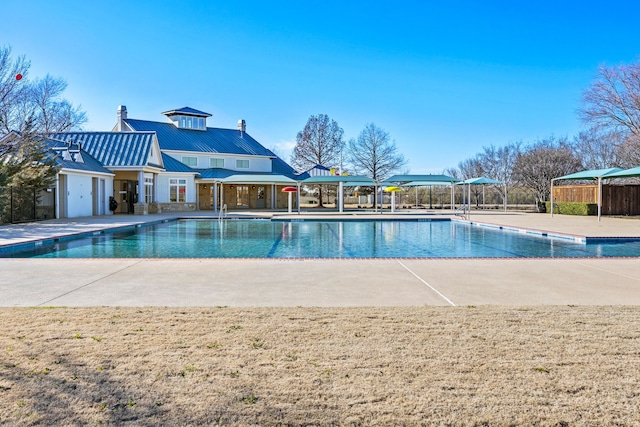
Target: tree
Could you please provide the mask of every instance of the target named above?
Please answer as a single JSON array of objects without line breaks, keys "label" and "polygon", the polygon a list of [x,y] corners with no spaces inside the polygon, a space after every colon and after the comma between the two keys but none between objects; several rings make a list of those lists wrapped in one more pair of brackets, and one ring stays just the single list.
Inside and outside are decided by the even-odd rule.
[{"label": "tree", "polygon": [[[348,144],[348,157],[350,164],[352,164],[356,172],[364,172],[376,181],[380,181],[386,178],[403,167],[406,163],[404,156],[398,152],[395,142],[391,142],[389,134],[385,131],[374,124],[370,123],[365,126],[356,139],[351,139]],[[376,203],[376,195],[374,195],[374,206]]]},{"label": "tree", "polygon": [[613,167],[620,165],[620,156],[622,147],[625,140],[624,133],[620,131],[604,129],[600,127],[592,127],[582,131],[574,137],[573,145],[577,156],[581,161],[584,169],[603,169]]},{"label": "tree", "polygon": [[514,178],[524,187],[528,188],[533,192],[538,209],[542,211],[541,204],[549,199],[551,180],[577,171],[583,167],[565,138],[556,139],[552,136],[543,140],[539,140],[528,146],[517,157],[514,170]]},{"label": "tree", "polygon": [[[54,166],[54,161],[43,142],[46,133],[61,132],[80,129],[87,119],[85,114],[79,107],[75,107],[68,101],[61,97],[68,84],[62,79],[49,76],[31,81],[27,78],[30,64],[23,55],[13,60],[10,47],[1,47],[0,52],[0,134],[8,134],[15,130],[16,137],[3,139],[4,144],[0,145],[0,179],[4,185],[30,185],[42,188],[51,184],[57,172]],[[17,78],[18,73],[22,79]]]},{"label": "tree", "polygon": [[[310,116],[303,130],[299,132],[296,137],[296,141],[291,158],[292,165],[299,171],[305,171],[317,165],[321,165],[330,168],[341,166],[341,157],[344,147],[343,135],[344,131],[339,126],[336,121],[331,119],[325,114],[319,114],[316,116]],[[319,207],[323,207],[322,194],[322,187],[318,186],[319,198]]]},{"label": "tree", "polygon": [[357,138],[349,140],[347,157],[349,161],[357,172],[363,172],[370,176],[373,180],[382,180],[386,178],[403,167],[406,163],[404,156],[398,152],[395,142],[391,142],[389,134],[385,131],[371,123],[366,125]]},{"label": "tree", "polygon": [[491,185],[501,196],[505,204],[506,198],[510,190],[517,185],[514,175],[514,171],[517,159],[521,151],[521,142],[514,142],[498,148],[493,146],[485,147],[483,152],[479,154],[479,159],[483,173],[486,177],[500,181],[505,185]]},{"label": "tree", "polygon": [[634,64],[608,68],[604,66],[600,67],[596,76],[596,81],[583,93],[583,107],[579,112],[583,121],[592,125],[600,125],[610,129],[628,132],[640,138],[640,62]]}]

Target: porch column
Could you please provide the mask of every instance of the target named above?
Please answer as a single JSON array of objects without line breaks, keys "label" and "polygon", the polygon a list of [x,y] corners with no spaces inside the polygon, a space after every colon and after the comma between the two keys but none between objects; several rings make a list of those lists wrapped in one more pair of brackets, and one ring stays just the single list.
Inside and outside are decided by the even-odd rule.
[{"label": "porch column", "polygon": [[144,173],[141,169],[138,173],[138,186],[137,192],[138,200],[134,207],[134,214],[139,215],[148,215],[148,206],[145,199],[145,186]]},{"label": "porch column", "polygon": [[157,173],[153,173],[153,178],[152,176],[153,181],[152,182],[153,186],[152,191],[152,202],[155,203],[158,201],[157,193],[158,189],[157,191],[158,183],[157,185],[158,179],[158,175]]},{"label": "porch column", "polygon": [[218,187],[217,182],[213,182],[213,188],[212,186],[213,192],[213,207],[214,213],[217,213],[218,209],[217,210],[218,200],[218,190],[217,192]]}]

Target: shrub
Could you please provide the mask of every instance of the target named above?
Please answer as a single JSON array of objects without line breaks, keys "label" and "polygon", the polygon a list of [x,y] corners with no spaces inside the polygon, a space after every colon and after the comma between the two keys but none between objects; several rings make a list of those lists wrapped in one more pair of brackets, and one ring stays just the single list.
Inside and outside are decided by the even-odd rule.
[{"label": "shrub", "polygon": [[[560,214],[571,215],[585,216],[592,215],[590,216],[597,215],[597,204],[593,203],[571,202],[558,202],[554,204],[554,213]],[[550,202],[546,202],[545,205],[547,214],[551,212]]]}]

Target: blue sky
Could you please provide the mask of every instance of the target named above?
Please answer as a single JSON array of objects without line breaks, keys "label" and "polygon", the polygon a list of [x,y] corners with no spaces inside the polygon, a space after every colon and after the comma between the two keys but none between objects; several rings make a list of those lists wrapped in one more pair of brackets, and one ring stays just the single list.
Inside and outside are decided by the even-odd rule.
[{"label": "blue sky", "polygon": [[439,173],[478,153],[486,145],[500,146],[520,139],[526,143],[552,135],[572,137],[582,128],[576,114],[583,91],[590,85],[600,64],[609,66],[638,61],[640,52],[640,2],[634,1],[399,1],[379,3],[355,1],[291,2],[269,1],[106,1],[3,1],[0,45],[11,45],[14,55],[25,55],[32,62],[30,77],[41,77],[48,73],[65,79],[69,85],[64,97],[88,112],[87,130],[110,130],[115,123],[117,105],[126,105],[131,118],[163,121],[162,111],[188,106],[211,113],[208,126],[235,128],[238,119],[246,119],[248,132],[265,146],[288,157],[297,133],[312,114],[326,113],[344,129],[346,139],[355,138],[368,122],[385,129],[405,156],[411,173]]}]

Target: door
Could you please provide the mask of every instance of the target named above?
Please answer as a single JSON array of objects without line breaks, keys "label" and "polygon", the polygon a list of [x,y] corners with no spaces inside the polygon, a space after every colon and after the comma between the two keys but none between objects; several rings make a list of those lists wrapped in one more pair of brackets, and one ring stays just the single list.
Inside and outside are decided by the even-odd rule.
[{"label": "door", "polygon": [[106,213],[106,183],[104,179],[100,179],[99,182],[99,190],[98,211],[98,215],[105,215]]},{"label": "door", "polygon": [[267,208],[266,207],[266,196],[265,187],[263,186],[258,186],[257,189],[257,197],[256,208],[261,209]]},{"label": "door", "polygon": [[238,185],[236,188],[236,207],[239,208],[249,208],[249,188],[248,186],[244,186]]},{"label": "door", "polygon": [[114,198],[119,205],[114,213],[134,213],[134,205],[137,201],[136,187],[137,181],[123,180],[114,180]]}]

